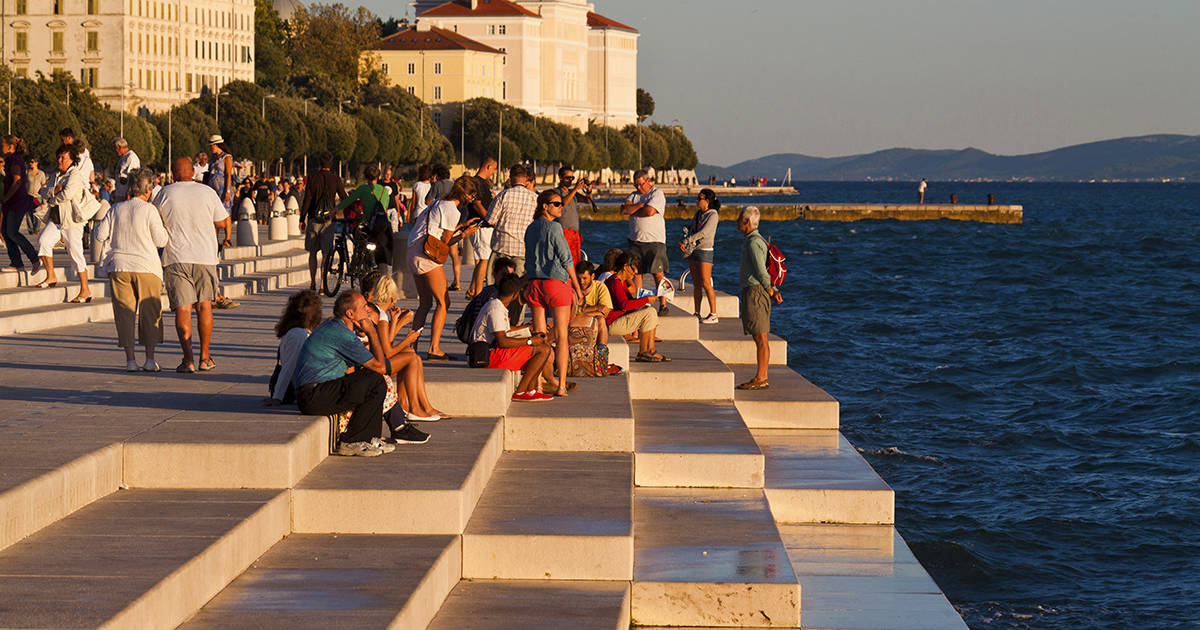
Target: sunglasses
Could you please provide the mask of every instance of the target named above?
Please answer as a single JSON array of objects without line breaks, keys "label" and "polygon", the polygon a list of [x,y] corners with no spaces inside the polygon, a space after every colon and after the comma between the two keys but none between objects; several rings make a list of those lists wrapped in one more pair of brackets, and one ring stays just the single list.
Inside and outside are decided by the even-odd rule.
[{"label": "sunglasses", "polygon": [[559,201],[551,201],[546,203],[554,207],[559,207],[563,206],[563,202]]}]

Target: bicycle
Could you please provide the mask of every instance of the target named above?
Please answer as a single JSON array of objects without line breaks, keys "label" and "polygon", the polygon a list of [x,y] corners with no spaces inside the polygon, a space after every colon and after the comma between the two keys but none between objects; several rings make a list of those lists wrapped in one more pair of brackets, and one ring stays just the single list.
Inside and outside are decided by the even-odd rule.
[{"label": "bicycle", "polygon": [[348,285],[351,289],[357,284],[361,289],[361,280],[375,268],[374,258],[375,244],[370,241],[367,233],[354,218],[334,219],[331,228],[335,231],[333,247],[323,262],[325,296],[336,297],[344,280],[348,281]]}]

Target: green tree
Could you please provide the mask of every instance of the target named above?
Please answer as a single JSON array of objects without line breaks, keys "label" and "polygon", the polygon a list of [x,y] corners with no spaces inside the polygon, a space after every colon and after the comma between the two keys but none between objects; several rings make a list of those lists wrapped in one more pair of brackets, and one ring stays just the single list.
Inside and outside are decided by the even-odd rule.
[{"label": "green tree", "polygon": [[[341,3],[331,4],[316,4],[299,7],[290,22],[291,36],[287,41],[293,70],[297,77],[304,78],[303,83],[308,83],[332,94],[306,93],[326,101],[329,95],[343,101],[356,92],[363,65],[362,53],[372,47],[379,38],[379,22],[374,14],[362,7],[352,11]],[[327,79],[328,83],[321,82],[321,78]]]},{"label": "green tree", "polygon": [[635,153],[635,163],[637,149],[640,141],[642,159],[638,168],[647,167],[652,167],[656,169],[666,168],[670,155],[669,150],[665,141],[656,133],[652,129],[638,125],[628,125],[621,132],[632,146]]},{"label": "green tree", "polygon": [[685,170],[694,168],[698,163],[698,157],[691,142],[684,133],[681,127],[675,126],[666,126],[654,124],[649,127],[667,143],[669,156],[667,160],[668,168]]},{"label": "green tree", "polygon": [[356,134],[356,142],[352,158],[353,162],[360,165],[375,162],[378,155],[379,142],[374,132],[361,117],[353,117]]},{"label": "green tree", "polygon": [[255,0],[255,83],[277,89],[286,85],[290,69],[284,23],[270,0]]},{"label": "green tree", "polygon": [[637,88],[636,93],[636,111],[639,124],[655,114],[655,102],[651,94],[647,91],[641,88]]}]

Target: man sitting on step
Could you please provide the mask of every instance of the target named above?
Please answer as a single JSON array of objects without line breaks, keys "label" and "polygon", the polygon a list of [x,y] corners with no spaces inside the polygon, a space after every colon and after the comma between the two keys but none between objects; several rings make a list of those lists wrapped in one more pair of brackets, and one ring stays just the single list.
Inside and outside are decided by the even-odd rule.
[{"label": "man sitting on step", "polygon": [[543,332],[525,336],[516,336],[519,330],[511,328],[508,309],[521,291],[521,280],[512,274],[503,278],[498,284],[498,295],[487,303],[477,317],[472,330],[470,354],[473,360],[478,348],[487,347],[487,367],[524,372],[512,399],[514,401],[542,401],[551,400],[555,397],[538,391],[539,376],[553,381],[553,366],[548,360],[553,351]]}]

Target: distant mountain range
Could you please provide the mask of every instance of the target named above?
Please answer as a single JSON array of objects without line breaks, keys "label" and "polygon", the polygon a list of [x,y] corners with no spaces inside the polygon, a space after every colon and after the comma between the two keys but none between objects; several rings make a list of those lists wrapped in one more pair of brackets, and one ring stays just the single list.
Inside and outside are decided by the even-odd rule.
[{"label": "distant mountain range", "polygon": [[897,148],[859,155],[825,158],[796,154],[775,154],[725,167],[701,164],[696,167],[697,176],[702,183],[712,174],[721,182],[735,176],[739,181],[746,181],[751,177],[764,177],[779,181],[791,168],[793,180],[918,180],[923,177],[933,180],[1034,180],[1057,181],[1120,180],[1181,180],[1200,181],[1200,136],[1172,135],[1163,134],[1116,139],[1076,145],[1040,153],[1010,156],[995,155],[973,148],[958,150],[928,150]]}]

